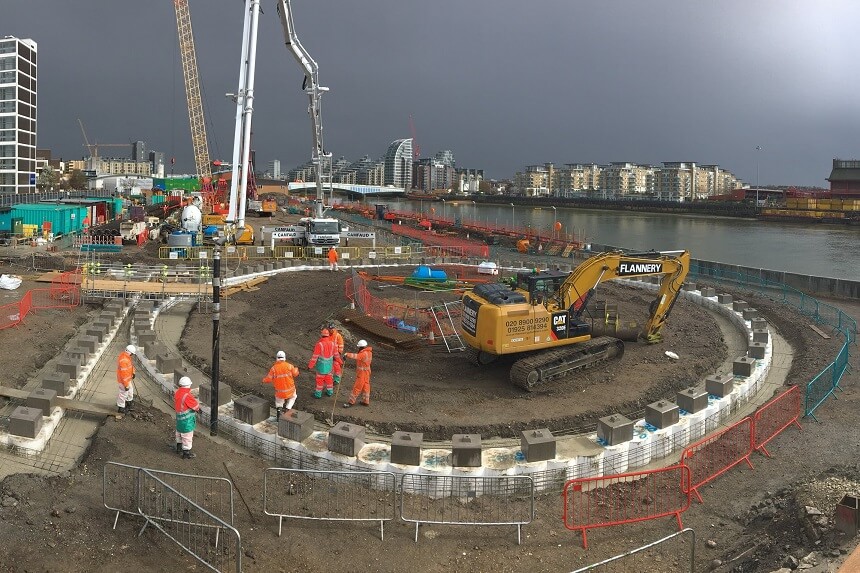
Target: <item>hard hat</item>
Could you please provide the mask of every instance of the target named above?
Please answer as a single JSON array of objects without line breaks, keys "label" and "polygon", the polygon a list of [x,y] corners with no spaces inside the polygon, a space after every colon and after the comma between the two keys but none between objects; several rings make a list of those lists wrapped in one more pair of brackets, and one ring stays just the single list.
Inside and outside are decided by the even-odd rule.
[{"label": "hard hat", "polygon": [[357,347],[360,348],[364,348],[368,346],[368,342],[366,340],[362,339],[357,342]]},{"label": "hard hat", "polygon": [[321,331],[321,336],[326,337],[330,336],[331,335],[330,331],[326,328],[323,328]]},{"label": "hard hat", "polygon": [[286,359],[285,352],[283,351],[278,351],[276,355],[276,359],[279,360],[284,360]]},{"label": "hard hat", "polygon": [[125,350],[129,353],[133,355],[137,354],[136,353],[136,348],[134,345],[128,344],[130,345],[127,345]]},{"label": "hard hat", "polygon": [[180,378],[179,382],[179,386],[182,387],[191,387],[192,383],[191,379],[186,376],[184,376]]},{"label": "hard hat", "polygon": [[328,322],[326,326],[326,328],[330,330],[331,331],[335,330],[336,326],[334,322]]}]

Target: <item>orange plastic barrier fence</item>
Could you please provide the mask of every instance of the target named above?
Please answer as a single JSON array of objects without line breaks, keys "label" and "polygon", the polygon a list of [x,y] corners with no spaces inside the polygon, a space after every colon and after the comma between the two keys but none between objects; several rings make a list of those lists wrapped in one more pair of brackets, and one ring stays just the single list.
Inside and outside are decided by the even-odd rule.
[{"label": "orange plastic barrier fence", "polygon": [[802,430],[798,420],[802,412],[801,406],[802,398],[799,386],[794,386],[787,391],[772,399],[758,410],[754,415],[754,444],[753,449],[760,451],[767,456],[771,457],[766,448],[767,444],[789,426],[793,424]]},{"label": "orange plastic barrier fence", "polygon": [[682,490],[686,492],[693,492],[700,503],[704,501],[698,491],[702,486],[723,474],[738,464],[745,461],[749,467],[753,468],[750,458],[753,450],[753,421],[752,417],[746,417],[737,423],[686,448],[682,454],[680,463],[690,469],[688,482],[682,482]]},{"label": "orange plastic barrier fence", "polygon": [[448,236],[431,233],[403,225],[393,224],[391,228],[392,232],[397,235],[405,236],[422,241],[427,249],[435,250],[435,255],[460,256],[472,256],[485,258],[489,256],[489,246],[485,244],[474,241],[466,240]]},{"label": "orange plastic barrier fence", "polygon": [[666,468],[627,473],[609,476],[574,479],[566,482],[563,491],[564,509],[563,513],[564,525],[568,530],[581,531],[583,546],[587,550],[587,529],[632,523],[671,516],[676,516],[679,529],[683,528],[681,514],[689,508],[691,503],[690,489],[684,489],[681,484],[690,482],[690,469],[682,465],[675,465]]},{"label": "orange plastic barrier fence", "polygon": [[53,280],[50,288],[31,289],[17,302],[0,306],[0,330],[21,324],[29,313],[41,309],[64,308],[72,308],[77,306],[81,303],[80,276],[75,270],[61,274],[58,278]]}]

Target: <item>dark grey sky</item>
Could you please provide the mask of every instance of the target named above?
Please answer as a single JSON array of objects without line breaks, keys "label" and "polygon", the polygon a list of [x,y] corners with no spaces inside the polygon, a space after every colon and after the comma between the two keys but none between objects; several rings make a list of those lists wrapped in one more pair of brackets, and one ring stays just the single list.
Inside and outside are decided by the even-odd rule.
[{"label": "dark grey sky", "polygon": [[[429,3],[404,0],[292,0],[298,37],[320,65],[321,83],[332,90],[322,99],[326,146],[336,157],[381,156],[390,140],[410,136],[409,115],[413,115],[422,156],[451,148],[460,167],[483,168],[488,177],[505,178],[533,163],[694,161],[719,164],[755,185],[757,165],[761,184],[825,185],[833,157],[858,158],[860,76],[854,72],[860,4],[854,0],[717,0],[706,2],[683,0],[435,0]],[[39,144],[68,159],[85,154],[76,118],[82,118],[91,141],[121,143],[139,139],[177,159],[176,171],[193,171],[193,160],[172,0],[8,0],[3,4],[0,34],[34,39],[39,45]],[[264,0],[259,32],[253,144],[261,167],[276,157],[286,170],[310,158],[311,137],[301,71],[286,50],[274,0]],[[243,0],[190,0],[200,75],[204,87],[211,157],[230,160],[235,108],[222,94],[237,91],[243,9]]]}]

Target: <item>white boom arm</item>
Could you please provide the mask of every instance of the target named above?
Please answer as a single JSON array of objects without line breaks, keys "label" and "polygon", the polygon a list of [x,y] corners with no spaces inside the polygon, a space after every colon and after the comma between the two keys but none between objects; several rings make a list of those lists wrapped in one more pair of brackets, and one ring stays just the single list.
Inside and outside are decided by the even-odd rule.
[{"label": "white boom arm", "polygon": [[260,0],[245,0],[245,15],[243,27],[242,52],[240,65],[239,88],[235,95],[236,109],[236,116],[229,209],[227,221],[240,229],[244,227],[247,196],[246,192],[250,170],[251,132],[251,122],[253,111],[255,68],[258,20],[260,9]]},{"label": "white boom arm", "polygon": [[324,151],[321,112],[321,95],[329,89],[319,85],[318,65],[303,46],[296,35],[291,8],[290,0],[280,0],[278,10],[283,27],[285,42],[288,49],[304,71],[305,77],[302,87],[309,97],[309,106],[308,110],[311,120],[313,142],[312,161],[315,165],[316,175],[317,198],[315,205],[315,217],[322,218],[324,211],[324,180],[330,179],[330,174],[326,173],[326,167],[330,168],[332,156]]}]

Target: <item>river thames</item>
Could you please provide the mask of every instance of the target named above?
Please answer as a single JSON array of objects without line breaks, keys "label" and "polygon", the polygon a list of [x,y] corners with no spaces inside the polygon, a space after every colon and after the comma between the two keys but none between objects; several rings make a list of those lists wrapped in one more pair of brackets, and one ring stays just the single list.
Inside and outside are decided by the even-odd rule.
[{"label": "river thames", "polygon": [[437,216],[474,220],[499,225],[529,226],[547,231],[557,221],[563,225],[563,233],[573,233],[585,242],[611,245],[640,250],[689,250],[694,258],[765,269],[834,278],[860,280],[860,227],[851,226],[769,222],[732,218],[616,211],[597,211],[566,208],[535,208],[527,206],[480,205],[467,200],[438,202],[397,200],[388,202],[393,210],[434,212]]}]

